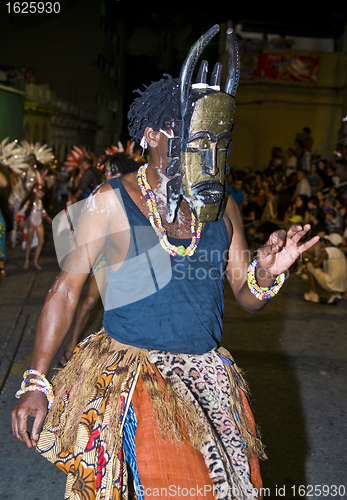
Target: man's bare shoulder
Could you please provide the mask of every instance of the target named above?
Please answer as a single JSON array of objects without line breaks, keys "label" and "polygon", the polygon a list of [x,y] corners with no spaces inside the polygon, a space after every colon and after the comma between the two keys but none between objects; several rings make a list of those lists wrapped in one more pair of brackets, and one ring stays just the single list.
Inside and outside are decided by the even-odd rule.
[{"label": "man's bare shoulder", "polygon": [[96,187],[90,196],[93,197],[94,195],[94,197],[100,194],[102,195],[106,195],[108,194],[110,196],[114,190],[113,189],[109,182],[105,181]]},{"label": "man's bare shoulder", "polygon": [[89,197],[84,201],[84,211],[88,212],[88,213],[102,216],[107,217],[110,211],[119,210],[121,206],[120,199],[121,201],[121,196],[118,188],[113,188],[109,182],[105,181],[105,182],[96,187]]},{"label": "man's bare shoulder", "polygon": [[83,227],[83,232],[88,232],[95,231],[98,235],[101,233],[106,234],[112,228],[118,228],[118,230],[128,226],[128,222],[122,201],[121,195],[119,189],[112,187],[108,182],[104,182],[97,187],[87,199],[82,201],[79,211],[79,228]]}]

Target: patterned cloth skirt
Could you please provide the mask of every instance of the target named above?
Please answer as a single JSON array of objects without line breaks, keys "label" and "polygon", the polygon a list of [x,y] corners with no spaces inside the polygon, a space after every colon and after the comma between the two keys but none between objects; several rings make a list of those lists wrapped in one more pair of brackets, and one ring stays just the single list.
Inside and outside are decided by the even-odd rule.
[{"label": "patterned cloth skirt", "polygon": [[37,451],[67,474],[65,500],[117,500],[159,498],[211,499],[224,500],[242,500],[257,499],[262,487],[258,458],[265,458],[263,447],[258,437],[248,400],[246,384],[241,373],[229,353],[223,347],[201,355],[175,354],[166,352],[141,349],[118,343],[102,330],[87,338],[77,346],[67,365],[56,373],[52,380],[55,392],[54,402],[47,415],[37,446]]}]

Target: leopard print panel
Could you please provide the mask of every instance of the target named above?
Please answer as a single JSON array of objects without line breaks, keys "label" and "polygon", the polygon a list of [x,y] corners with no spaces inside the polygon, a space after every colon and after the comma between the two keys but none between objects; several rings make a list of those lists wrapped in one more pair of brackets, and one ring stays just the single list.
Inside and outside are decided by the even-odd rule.
[{"label": "leopard print panel", "polygon": [[209,430],[200,449],[202,453],[214,486],[214,495],[217,500],[252,500],[258,498],[258,493],[250,481],[250,469],[244,442],[235,421],[238,417],[232,414],[230,402],[232,395],[228,375],[223,362],[217,352],[214,350],[202,355],[178,354],[149,350],[148,355],[149,361],[155,364],[162,374],[168,378],[177,394],[185,401],[193,403],[201,419],[206,423]]}]

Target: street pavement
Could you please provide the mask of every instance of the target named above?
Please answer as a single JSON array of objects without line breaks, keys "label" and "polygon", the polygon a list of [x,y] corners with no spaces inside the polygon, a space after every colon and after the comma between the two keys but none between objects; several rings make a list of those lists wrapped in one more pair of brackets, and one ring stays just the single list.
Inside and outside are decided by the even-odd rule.
[{"label": "street pavement", "polygon": [[[238,365],[242,368],[249,383],[254,414],[269,458],[261,464],[264,486],[263,499],[285,498],[332,499],[347,498],[347,316],[347,299],[334,306],[307,303],[301,298],[310,286],[292,271],[279,294],[260,312],[252,314],[243,311],[236,302],[230,290],[226,288],[223,344],[233,355]],[[0,443],[0,500],[64,500],[65,475],[33,450],[27,448],[11,435],[10,415],[15,403],[14,394],[20,386],[23,373],[29,366],[36,325],[46,295],[59,271],[54,252],[51,231],[47,229],[47,241],[41,258],[42,272],[33,268],[23,269],[24,253],[19,246],[9,251],[6,277],[0,284],[0,417],[1,424]],[[102,303],[96,307],[84,333],[86,335],[99,329],[102,321]],[[65,341],[56,358],[50,377],[58,365],[58,361],[64,350]]]}]

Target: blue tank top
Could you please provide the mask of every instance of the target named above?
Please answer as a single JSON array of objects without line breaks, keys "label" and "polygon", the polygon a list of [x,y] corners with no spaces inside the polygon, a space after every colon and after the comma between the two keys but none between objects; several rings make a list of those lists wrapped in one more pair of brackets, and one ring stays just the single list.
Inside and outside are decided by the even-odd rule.
[{"label": "blue tank top", "polygon": [[[107,333],[119,342],[143,348],[160,350],[176,353],[202,354],[218,346],[221,339],[222,329],[224,273],[228,256],[229,238],[225,223],[223,219],[205,224],[201,234],[200,242],[193,256],[171,256],[160,245],[157,235],[147,219],[130,197],[119,178],[115,178],[108,181],[123,205],[128,218],[131,234],[129,249],[126,258],[118,270],[112,272],[108,265],[108,283],[105,297],[103,325]],[[170,238],[170,242],[176,245],[188,246],[191,240]]]}]

